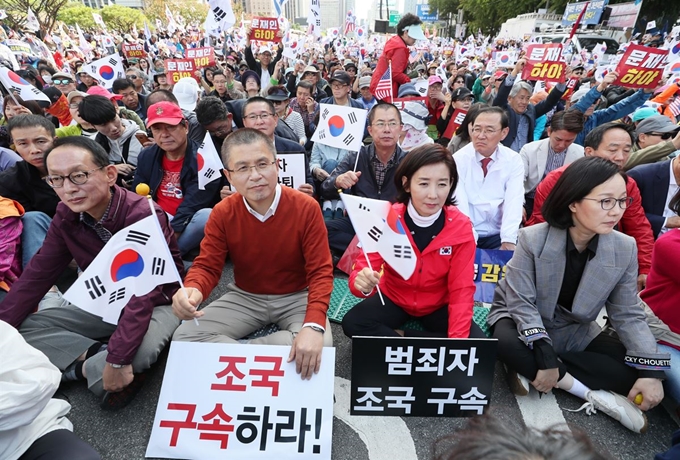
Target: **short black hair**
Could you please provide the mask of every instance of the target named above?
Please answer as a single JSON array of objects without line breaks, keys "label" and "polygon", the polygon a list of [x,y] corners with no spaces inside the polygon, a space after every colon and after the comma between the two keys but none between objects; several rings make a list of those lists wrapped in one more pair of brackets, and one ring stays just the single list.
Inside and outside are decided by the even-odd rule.
[{"label": "short black hair", "polygon": [[14,116],[8,123],[8,131],[10,135],[14,129],[20,129],[38,127],[42,127],[53,137],[57,136],[54,124],[45,117],[40,115],[30,114]]},{"label": "short black hair", "polygon": [[368,114],[368,119],[369,125],[372,125],[376,110],[386,110],[392,108],[397,112],[400,124],[402,123],[401,113],[397,107],[393,104],[384,101],[380,101],[372,107]]},{"label": "short black hair", "polygon": [[164,89],[156,89],[150,93],[147,97],[146,105],[149,107],[154,104],[163,101],[171,102],[175,105],[179,106],[179,103],[175,95],[170,90]]},{"label": "short black hair", "polygon": [[[456,188],[458,181],[458,175],[456,165],[450,152],[443,146],[437,143],[433,143],[412,149],[399,164],[395,173],[394,181],[397,191],[396,201],[407,205],[412,195],[404,189],[410,186],[411,180],[414,174],[421,168],[429,165],[442,163],[446,165],[449,170],[449,177],[451,182],[451,186],[444,206],[455,205],[455,200],[452,195]],[[402,184],[403,177],[407,178],[406,185]]]},{"label": "short black hair", "polygon": [[478,117],[483,114],[496,114],[500,115],[501,119],[501,129],[506,129],[509,125],[509,119],[506,111],[500,107],[494,106],[483,106],[478,110],[470,120],[470,124],[474,125]]},{"label": "short black hair", "polygon": [[122,91],[130,88],[134,88],[134,85],[126,78],[115,79],[112,85],[112,90],[114,94],[118,94],[119,91]]},{"label": "short black hair", "polygon": [[575,161],[566,168],[548,195],[541,208],[541,212],[545,220],[550,226],[562,229],[567,229],[573,226],[573,217],[569,205],[580,201],[590,193],[593,189],[619,174],[627,181],[627,176],[619,170],[618,165],[604,158],[593,156],[586,156]]},{"label": "short black hair", "polygon": [[300,88],[307,89],[310,93],[310,95],[312,95],[314,86],[313,84],[309,82],[304,80],[300,80],[296,86],[296,93],[298,88]]},{"label": "short black hair", "polygon": [[268,105],[271,114],[275,115],[276,113],[275,107],[271,101],[259,96],[257,96],[247,99],[242,108],[242,117],[245,118],[246,110],[248,106],[254,103],[265,103]]},{"label": "short black hair", "polygon": [[586,135],[584,143],[584,148],[590,147],[594,150],[597,150],[602,142],[604,136],[607,131],[614,129],[620,129],[626,131],[629,135],[631,139],[631,143],[635,144],[634,132],[634,128],[635,127],[616,122],[609,122],[600,125],[593,129]]},{"label": "short black hair", "polygon": [[65,146],[80,148],[89,151],[94,164],[100,168],[106,167],[110,164],[109,157],[107,153],[102,146],[93,140],[85,136],[67,136],[55,140],[53,146],[44,154],[44,162],[47,163],[47,159],[49,155],[55,148]]},{"label": "short black hair", "polygon": [[273,159],[276,160],[276,149],[270,138],[265,134],[257,129],[249,128],[241,128],[229,134],[225,139],[222,145],[221,154],[223,163],[228,170],[229,166],[229,160],[231,152],[231,148],[242,145],[251,145],[257,142],[261,142],[264,144],[271,154]]},{"label": "short black hair", "polygon": [[403,15],[397,25],[396,29],[397,35],[401,36],[403,33],[405,28],[414,25],[422,24],[422,20],[417,16],[411,13],[407,13]]},{"label": "short black hair", "polygon": [[215,77],[216,76],[220,75],[225,77],[226,78],[223,71],[219,70],[217,70],[213,72],[213,81]]},{"label": "short black hair", "polygon": [[106,96],[90,95],[83,98],[78,107],[80,117],[87,122],[93,125],[104,125],[114,120],[117,115],[116,109],[111,101]]},{"label": "short black hair", "polygon": [[196,117],[199,124],[204,127],[213,123],[216,121],[222,121],[228,119],[229,112],[225,104],[218,98],[214,96],[209,96],[200,99],[195,108]]}]

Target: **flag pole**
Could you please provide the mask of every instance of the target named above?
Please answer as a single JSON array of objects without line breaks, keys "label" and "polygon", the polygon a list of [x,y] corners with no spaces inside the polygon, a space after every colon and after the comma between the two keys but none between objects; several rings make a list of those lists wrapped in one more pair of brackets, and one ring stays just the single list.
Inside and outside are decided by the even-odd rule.
[{"label": "flag pole", "polygon": [[0,79],[0,81],[7,91],[11,97],[14,101],[17,106],[19,106],[21,105],[16,98],[12,90]]},{"label": "flag pole", "polygon": [[[173,267],[176,273],[180,288],[188,301],[188,295],[186,289],[174,263],[174,259],[171,254],[166,242],[165,246],[167,249],[167,255],[169,256],[169,260],[173,261],[172,267]],[[150,207],[151,213],[155,218],[154,220],[161,235],[164,234],[161,227],[156,213],[151,195],[147,195],[148,202]],[[193,319],[195,324],[198,326],[199,324],[198,319],[194,317]]]},{"label": "flag pole", "polygon": [[355,161],[353,172],[356,172],[358,166],[358,162],[360,151],[357,151],[357,155]]},{"label": "flag pole", "polygon": [[391,102],[393,105],[394,101],[394,90],[392,77],[392,73],[391,60],[388,61],[388,62],[390,73],[389,72],[390,78],[390,84],[391,92],[390,90]]}]

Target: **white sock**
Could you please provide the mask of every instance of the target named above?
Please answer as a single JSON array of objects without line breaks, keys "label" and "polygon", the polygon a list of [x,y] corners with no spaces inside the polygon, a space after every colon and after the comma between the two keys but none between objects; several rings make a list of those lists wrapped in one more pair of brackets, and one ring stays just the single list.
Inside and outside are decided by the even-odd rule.
[{"label": "white sock", "polygon": [[333,210],[332,201],[328,200],[324,200],[326,201],[323,201],[322,208],[324,211],[327,210]]},{"label": "white sock", "polygon": [[336,209],[339,209],[344,210],[344,203],[340,200],[333,200],[335,205]]},{"label": "white sock", "polygon": [[584,400],[587,400],[587,393],[591,390],[581,382],[569,374],[568,373],[558,382],[557,387],[567,392]]}]

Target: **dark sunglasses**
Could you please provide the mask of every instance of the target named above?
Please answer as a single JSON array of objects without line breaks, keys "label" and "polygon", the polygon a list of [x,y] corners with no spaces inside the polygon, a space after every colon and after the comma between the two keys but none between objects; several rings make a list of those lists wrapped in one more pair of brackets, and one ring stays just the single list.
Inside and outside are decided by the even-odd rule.
[{"label": "dark sunglasses", "polygon": [[129,80],[134,80],[138,78],[136,75],[129,75],[125,77]]},{"label": "dark sunglasses", "polygon": [[56,85],[67,85],[73,83],[73,80],[67,79],[56,79],[52,81]]},{"label": "dark sunglasses", "polygon": [[674,132],[670,132],[666,133],[646,133],[647,135],[656,136],[660,137],[662,140],[668,140],[675,136],[676,133]]}]

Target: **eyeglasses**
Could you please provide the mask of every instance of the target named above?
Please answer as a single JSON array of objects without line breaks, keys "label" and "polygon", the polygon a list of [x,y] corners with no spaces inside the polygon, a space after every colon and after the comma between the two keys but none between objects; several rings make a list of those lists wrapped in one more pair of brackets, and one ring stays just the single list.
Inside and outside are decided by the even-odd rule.
[{"label": "eyeglasses", "polygon": [[138,76],[134,75],[128,75],[125,77],[129,80],[134,80],[138,78]]},{"label": "eyeglasses", "polygon": [[274,104],[272,105],[280,105],[285,103],[285,101],[270,101]]},{"label": "eyeglasses", "polygon": [[500,130],[488,129],[483,129],[479,127],[476,127],[472,129],[472,133],[477,136],[481,134],[483,134],[486,136],[492,136],[498,132]]},{"label": "eyeglasses", "polygon": [[344,84],[334,84],[330,85],[332,90],[340,90],[345,88],[349,86],[350,85]]},{"label": "eyeglasses", "polygon": [[256,169],[260,173],[265,172],[269,168],[277,162],[272,160],[271,162],[265,161],[261,161],[256,164],[251,166],[243,165],[233,170],[226,168],[225,169],[230,172],[236,175],[243,176],[249,174],[251,169]]},{"label": "eyeglasses", "polygon": [[600,203],[602,209],[607,211],[612,210],[615,206],[618,201],[618,203],[620,208],[625,210],[631,205],[633,201],[633,197],[628,197],[619,199],[611,198],[606,198],[601,200],[590,198],[585,197],[582,199],[586,200],[595,201]]},{"label": "eyeglasses", "polygon": [[388,123],[382,122],[377,122],[372,124],[372,126],[378,129],[383,129],[387,127],[391,130],[395,129],[396,127],[401,126],[401,123],[400,123],[393,121]]},{"label": "eyeglasses", "polygon": [[56,79],[52,81],[56,85],[67,85],[73,83],[73,80],[67,79]]},{"label": "eyeglasses", "polygon": [[48,175],[46,178],[46,182],[53,188],[59,188],[63,187],[64,181],[65,179],[69,179],[70,182],[75,185],[84,185],[88,180],[91,173],[95,171],[103,169],[103,167],[99,167],[88,171],[75,171],[66,176],[54,175]]},{"label": "eyeglasses", "polygon": [[71,103],[70,105],[69,103],[69,108],[72,109],[78,109],[79,105],[79,103]]},{"label": "eyeglasses", "polygon": [[250,121],[255,121],[258,119],[260,119],[266,122],[269,118],[274,116],[274,114],[268,113],[263,113],[261,114],[254,114],[246,116],[244,118],[249,120]]},{"label": "eyeglasses", "polygon": [[672,138],[676,133],[674,132],[671,132],[667,133],[645,133],[649,136],[657,136],[659,137],[663,140],[668,140]]}]

